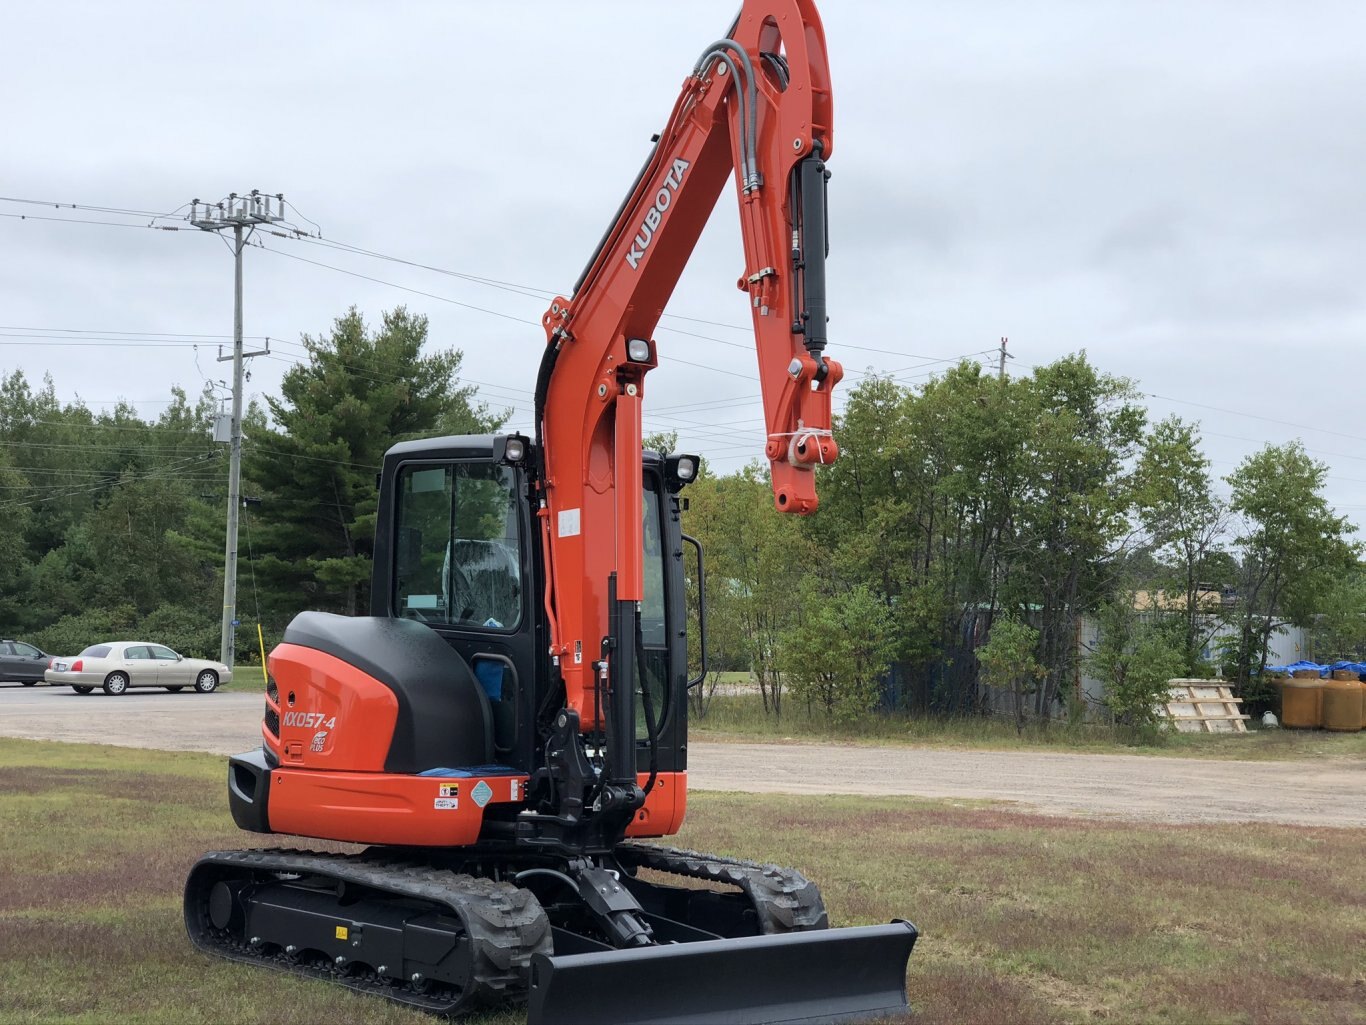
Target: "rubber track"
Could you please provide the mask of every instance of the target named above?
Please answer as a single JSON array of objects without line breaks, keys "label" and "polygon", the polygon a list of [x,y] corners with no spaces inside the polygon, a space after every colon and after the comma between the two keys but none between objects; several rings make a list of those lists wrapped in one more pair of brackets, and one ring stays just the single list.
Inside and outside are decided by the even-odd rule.
[{"label": "rubber track", "polygon": [[624,865],[642,867],[671,874],[732,885],[739,888],[748,896],[756,911],[763,935],[825,929],[829,927],[828,915],[817,886],[793,869],[677,848],[632,843],[618,845],[614,852]]},{"label": "rubber track", "polygon": [[212,879],[280,873],[320,876],[442,906],[459,919],[471,941],[473,984],[462,991],[434,984],[424,991],[406,983],[386,982],[372,973],[357,977],[328,965],[298,964],[283,955],[260,956],[247,946],[244,937],[230,937],[210,924],[207,908],[211,884],[201,888],[195,909],[190,907],[190,893],[186,895],[187,927],[193,912],[199,929],[190,928],[191,939],[204,950],[227,958],[324,980],[437,1014],[450,1015],[525,999],[532,954],[553,952],[550,923],[533,893],[509,884],[468,876],[414,862],[371,854],[345,855],[279,849],[209,852],[198,861],[194,874],[207,862],[230,873],[215,872]]}]

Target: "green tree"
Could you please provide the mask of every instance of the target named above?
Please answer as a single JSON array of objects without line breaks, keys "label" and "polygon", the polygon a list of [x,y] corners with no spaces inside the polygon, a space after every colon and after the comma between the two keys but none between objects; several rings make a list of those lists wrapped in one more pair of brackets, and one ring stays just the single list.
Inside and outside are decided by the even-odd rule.
[{"label": "green tree", "polygon": [[1136,476],[1136,492],[1139,514],[1164,571],[1156,580],[1161,591],[1174,594],[1180,599],[1183,634],[1181,652],[1186,675],[1197,675],[1202,669],[1202,651],[1222,620],[1219,607],[1210,608],[1208,583],[1220,583],[1214,575],[1227,566],[1221,547],[1230,530],[1227,505],[1212,493],[1208,459],[1200,452],[1198,429],[1174,416],[1159,422],[1145,441]]},{"label": "green tree", "polygon": [[13,624],[20,622],[27,603],[26,599],[32,571],[26,537],[32,517],[32,510],[26,499],[29,490],[24,474],[8,465],[7,451],[0,446],[0,623]]},{"label": "green tree", "polygon": [[309,607],[354,614],[366,608],[377,500],[375,478],[385,450],[398,441],[423,436],[482,433],[494,430],[506,420],[475,401],[475,388],[457,383],[463,354],[452,349],[423,352],[428,340],[428,321],[401,308],[383,314],[380,328],[370,331],[355,308],[336,321],[329,336],[303,337],[309,359],[285,373],[279,398],[266,398],[276,429],[257,432],[248,449],[247,471],[264,500],[256,522],[257,568],[267,606],[278,615]]},{"label": "green tree", "polygon": [[1018,733],[1023,731],[1026,716],[1027,698],[1037,690],[1038,682],[1048,674],[1035,657],[1040,639],[1039,632],[1012,614],[995,619],[988,640],[976,651],[981,679],[990,686],[1009,691],[1013,698],[1014,718]]},{"label": "green tree", "polygon": [[808,710],[817,705],[833,722],[849,724],[871,710],[877,705],[880,678],[887,670],[893,649],[892,620],[888,607],[864,585],[842,586],[837,577],[809,575],[803,580],[796,599],[800,615],[782,636],[780,661],[796,698],[806,703]]},{"label": "green tree", "polygon": [[742,617],[743,586],[730,575],[729,554],[726,550],[728,528],[726,503],[720,498],[721,482],[704,470],[695,482],[686,489],[685,529],[702,544],[705,594],[699,593],[699,583],[691,556],[685,551],[686,597],[689,615],[688,650],[689,677],[696,677],[702,669],[702,639],[700,631],[690,627],[698,621],[699,602],[705,598],[707,618],[706,627],[707,673],[689,692],[690,714],[699,719],[706,717],[725,672],[750,671]]},{"label": "green tree", "polygon": [[1105,684],[1105,700],[1116,724],[1148,729],[1160,721],[1159,704],[1168,694],[1168,681],[1182,676],[1185,666],[1183,651],[1185,623],[1181,617],[1176,619],[1171,630],[1159,610],[1142,611],[1135,608],[1133,591],[1122,590],[1099,611],[1100,639],[1088,662],[1091,672]]},{"label": "green tree", "polygon": [[86,612],[93,606],[132,608],[133,622],[165,602],[182,602],[204,614],[216,616],[218,600],[205,594],[203,585],[213,574],[177,548],[174,539],[192,508],[203,504],[202,492],[223,468],[206,434],[213,403],[204,395],[192,405],[184,392],[174,388],[168,409],[154,422],[143,421],[131,405],[121,403],[97,415],[79,402],[58,404],[50,376],[36,393],[18,371],[0,383],[8,403],[0,419],[0,440],[24,462],[23,485],[12,491],[12,502],[0,501],[0,517],[22,525],[26,550],[18,565],[28,564],[14,625],[30,632]]},{"label": "green tree", "polygon": [[671,453],[677,451],[678,441],[678,431],[673,431],[646,433],[642,441],[642,448],[647,451],[662,451],[666,453]]},{"label": "green tree", "polygon": [[709,594],[718,596],[709,611],[709,634],[727,648],[727,661],[747,666],[758,683],[766,712],[781,716],[785,682],[780,659],[782,638],[797,612],[794,597],[814,552],[794,517],[778,514],[774,508],[771,487],[763,472],[752,466],[724,478],[704,478],[687,490],[689,509],[684,515],[684,529],[702,542],[706,556]]},{"label": "green tree", "polygon": [[1081,615],[1096,607],[1110,591],[1128,539],[1133,496],[1131,464],[1147,418],[1131,382],[1100,373],[1082,353],[1037,369],[1028,381],[1025,398],[1033,424],[1023,465],[1028,478],[1013,511],[1011,535],[1005,540],[1003,606],[1012,607],[1038,606],[1040,658],[1046,674],[1033,696],[1033,713],[1045,723],[1076,666],[1076,626]]},{"label": "green tree", "polygon": [[1340,660],[1361,662],[1366,659],[1366,567],[1359,562],[1352,570],[1333,580],[1319,596],[1310,637],[1312,657],[1319,662],[1330,663]]},{"label": "green tree", "polygon": [[1311,627],[1322,595],[1355,569],[1357,548],[1348,538],[1355,528],[1343,517],[1337,516],[1322,493],[1327,466],[1308,457],[1300,441],[1268,446],[1247,458],[1227,479],[1232,491],[1231,507],[1242,519],[1235,542],[1243,556],[1237,615],[1239,633],[1234,657],[1238,683],[1245,691],[1251,678],[1266,662],[1271,636],[1284,625]]},{"label": "green tree", "polygon": [[821,507],[810,523],[810,533],[842,570],[868,586],[886,604],[895,624],[896,660],[909,670],[905,706],[918,710],[960,711],[972,707],[977,683],[969,640],[979,619],[990,620],[1002,581],[1001,540],[1011,529],[1013,512],[1025,479],[1022,461],[1033,424],[1024,414],[1021,386],[982,372],[981,366],[966,361],[915,391],[876,377],[861,382],[853,391],[836,426],[842,452],[839,462],[821,471]]}]

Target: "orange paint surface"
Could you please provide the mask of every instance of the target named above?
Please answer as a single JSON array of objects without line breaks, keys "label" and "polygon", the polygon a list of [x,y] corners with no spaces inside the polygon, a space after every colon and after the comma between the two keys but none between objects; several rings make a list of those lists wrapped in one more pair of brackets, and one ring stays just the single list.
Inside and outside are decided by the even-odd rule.
[{"label": "orange paint surface", "polygon": [[[687,772],[674,773],[660,773],[642,808],[637,811],[633,821],[626,831],[627,837],[656,837],[672,835],[680,829],[686,814],[687,796]],[[648,773],[640,773],[637,781],[642,788],[648,783]]]},{"label": "orange paint surface", "polygon": [[476,799],[476,788],[483,782],[491,792],[486,805],[520,802],[525,791],[527,776],[501,776],[454,778],[375,773],[306,771],[283,767],[272,772],[269,799],[269,821],[273,832],[361,843],[425,846],[465,846],[477,842],[484,814]]},{"label": "orange paint surface", "polygon": [[283,766],[359,772],[382,772],[392,739],[398,712],[398,700],[390,689],[361,670],[336,657],[314,649],[286,643],[278,645],[269,656],[269,668],[279,691],[280,734],[278,750]]}]

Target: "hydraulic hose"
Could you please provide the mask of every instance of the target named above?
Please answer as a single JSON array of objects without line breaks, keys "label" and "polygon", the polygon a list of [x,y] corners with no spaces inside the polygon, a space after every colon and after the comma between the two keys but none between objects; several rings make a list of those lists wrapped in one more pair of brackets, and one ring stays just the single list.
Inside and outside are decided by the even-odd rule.
[{"label": "hydraulic hose", "polygon": [[[740,114],[741,132],[745,150],[743,157],[746,167],[746,192],[760,185],[755,137],[757,130],[757,88],[753,64],[747,51],[733,39],[721,39],[709,45],[695,66],[693,74],[699,74],[707,61],[713,57],[725,60],[734,76],[736,67],[726,51],[733,51],[739,59],[745,70],[744,95],[740,95],[741,83],[737,76],[736,81],[737,96],[741,101]],[[747,99],[748,111],[744,110]]]}]

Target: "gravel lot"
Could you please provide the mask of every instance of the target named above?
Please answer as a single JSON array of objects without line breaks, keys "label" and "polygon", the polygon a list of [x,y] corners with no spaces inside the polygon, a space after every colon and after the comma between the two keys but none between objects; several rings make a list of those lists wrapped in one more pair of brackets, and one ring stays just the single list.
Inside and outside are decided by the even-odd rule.
[{"label": "gravel lot", "polygon": [[[1317,826],[1366,827],[1366,762],[1345,760],[1250,762],[1112,755],[947,750],[929,748],[696,742],[691,745],[689,782],[692,789],[807,794],[896,795],[1010,802],[1025,810],[1050,814],[1179,822],[1283,822]],[[0,736],[228,754],[258,746],[263,697],[257,692],[224,692],[211,695],[135,690],[115,699],[99,693],[80,697],[67,688],[0,686]]]}]

